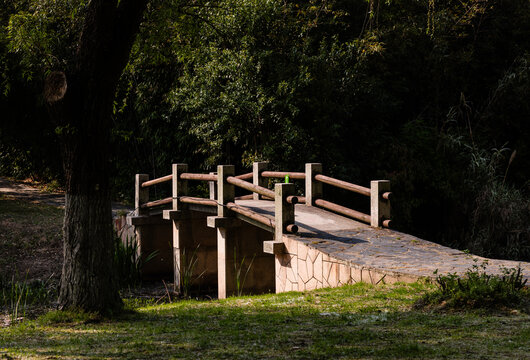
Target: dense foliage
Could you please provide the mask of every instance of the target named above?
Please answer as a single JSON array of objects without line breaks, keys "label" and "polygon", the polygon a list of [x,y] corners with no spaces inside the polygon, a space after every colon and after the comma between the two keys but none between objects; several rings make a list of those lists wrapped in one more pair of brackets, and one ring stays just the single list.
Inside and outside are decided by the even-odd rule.
[{"label": "dense foliage", "polygon": [[[168,174],[172,162],[187,162],[193,170],[212,170],[217,163],[232,163],[242,170],[256,160],[268,160],[281,169],[301,170],[305,162],[323,162],[327,174],[364,185],[371,179],[386,178],[392,181],[394,225],[401,230],[487,256],[530,260],[530,125],[530,2],[526,0],[463,1],[401,0],[332,0],[292,1],[268,0],[172,1],[152,0],[115,99],[113,177],[116,197],[131,198],[133,173],[148,172],[154,177]],[[42,81],[48,72],[60,68],[74,51],[70,45],[79,32],[75,19],[83,16],[84,1],[3,1],[0,10],[0,58],[1,80],[0,172],[17,176],[60,177],[54,125],[50,123],[41,99]],[[354,198],[340,202],[366,209],[366,203]],[[325,188],[329,198],[343,198],[345,194]]]}]

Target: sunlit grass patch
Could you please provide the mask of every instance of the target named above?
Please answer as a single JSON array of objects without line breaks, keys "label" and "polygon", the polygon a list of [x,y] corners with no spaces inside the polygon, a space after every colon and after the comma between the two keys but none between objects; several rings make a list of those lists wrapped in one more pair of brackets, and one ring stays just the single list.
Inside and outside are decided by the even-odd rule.
[{"label": "sunlit grass patch", "polygon": [[429,284],[405,284],[374,286],[363,284],[357,284],[339,288],[248,297],[237,297],[216,301],[188,300],[156,305],[148,301],[128,301],[129,311],[113,319],[92,319],[90,314],[53,312],[33,321],[2,329],[0,333],[0,342],[6,346],[4,353],[10,356],[28,356],[34,358],[117,358],[256,359],[391,358],[493,358],[524,358],[529,350],[530,318],[527,314],[505,315],[494,315],[470,313],[452,314],[433,313],[414,310],[411,305],[422,294],[433,289]]}]

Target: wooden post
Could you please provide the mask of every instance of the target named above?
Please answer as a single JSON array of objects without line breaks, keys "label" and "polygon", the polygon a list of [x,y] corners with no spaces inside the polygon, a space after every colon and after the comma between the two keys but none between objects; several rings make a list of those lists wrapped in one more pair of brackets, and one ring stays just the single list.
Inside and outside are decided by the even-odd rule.
[{"label": "wooden post", "polygon": [[180,202],[179,197],[187,195],[187,180],[180,179],[180,174],[188,171],[188,165],[179,163],[180,164],[172,164],[172,204],[173,210],[164,212],[164,217],[170,219],[172,223],[173,241],[173,250],[174,286],[174,292],[181,293],[181,281],[180,277],[182,266],[182,251],[186,248],[184,245],[191,235],[188,230],[188,226],[189,226],[183,218],[184,217],[183,211],[188,205]]},{"label": "wooden post", "polygon": [[370,197],[371,205],[371,227],[382,227],[384,220],[390,219],[390,201],[382,197],[383,193],[390,191],[390,181],[386,180],[375,180],[371,182],[371,193]]},{"label": "wooden post", "polygon": [[230,184],[226,181],[227,177],[235,175],[235,167],[232,165],[218,165],[217,173],[218,179],[217,183],[218,199],[217,198],[218,206],[218,216],[223,217],[229,216],[230,211],[224,206],[229,202],[234,202],[235,192],[234,185]]},{"label": "wooden post", "polygon": [[149,201],[149,188],[141,188],[141,184],[149,180],[149,174],[136,174],[135,179],[135,207],[137,215],[143,215],[148,214],[149,210],[147,209],[141,209],[141,205]]},{"label": "wooden post", "polygon": [[275,186],[275,241],[282,241],[283,235],[286,231],[286,227],[291,224],[295,224],[295,205],[287,202],[287,197],[295,194],[295,188],[294,184],[290,183],[276,183]]},{"label": "wooden post", "polygon": [[180,174],[184,173],[188,171],[188,164],[172,164],[172,182],[173,210],[175,211],[184,210],[186,204],[180,203],[179,197],[187,195],[187,180],[180,179]]},{"label": "wooden post", "polygon": [[[218,298],[221,299],[225,298],[230,294],[232,289],[228,286],[231,270],[228,265],[229,263],[230,255],[234,245],[233,240],[230,235],[231,230],[226,227],[217,227],[217,254],[218,276]],[[235,167],[231,165],[219,165],[217,169],[217,177],[218,175],[217,187],[218,217],[230,217],[231,213],[225,206],[228,202],[234,202],[235,192],[234,186],[226,181],[226,178],[235,174]]]},{"label": "wooden post", "polygon": [[[267,188],[268,183],[268,179],[261,177],[261,172],[266,171],[269,165],[269,162],[254,162],[253,165],[253,184],[256,185]],[[262,197],[258,194],[253,192],[253,198],[254,200],[258,200]]]},{"label": "wooden post", "polygon": [[[217,185],[215,181],[209,181],[209,198],[213,200],[217,200]],[[217,173],[215,172],[211,172],[208,174],[213,175],[217,175]]]},{"label": "wooden post", "polygon": [[305,163],[305,175],[306,173],[305,182],[305,188],[306,206],[314,206],[314,200],[322,198],[323,192],[323,184],[320,182],[314,179],[315,175],[322,173],[322,163]]}]

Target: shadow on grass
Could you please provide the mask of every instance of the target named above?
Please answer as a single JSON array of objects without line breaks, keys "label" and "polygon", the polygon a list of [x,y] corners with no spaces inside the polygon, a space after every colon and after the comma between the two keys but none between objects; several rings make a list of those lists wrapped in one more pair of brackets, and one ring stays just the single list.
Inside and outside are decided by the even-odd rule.
[{"label": "shadow on grass", "polygon": [[72,322],[50,325],[34,323],[23,324],[0,335],[0,339],[10,354],[48,358],[56,356],[71,358],[177,358],[194,359],[198,358],[263,359],[392,358],[443,358],[448,357],[471,358],[512,352],[513,358],[527,354],[529,330],[528,317],[513,317],[501,322],[495,319],[470,315],[447,315],[405,311],[364,313],[345,311],[336,312],[300,307],[290,301],[247,306],[244,298],[236,302],[226,303],[190,302],[140,309],[135,313],[125,314],[114,320],[88,324]]}]

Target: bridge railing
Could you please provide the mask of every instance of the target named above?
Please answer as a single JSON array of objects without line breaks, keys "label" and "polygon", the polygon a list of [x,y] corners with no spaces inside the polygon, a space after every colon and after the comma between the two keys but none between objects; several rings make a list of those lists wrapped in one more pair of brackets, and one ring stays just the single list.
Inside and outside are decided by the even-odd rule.
[{"label": "bridge railing", "polygon": [[[208,212],[217,213],[218,217],[236,216],[241,217],[277,234],[296,233],[298,229],[294,220],[295,203],[304,203],[309,206],[317,206],[370,224],[375,227],[390,227],[390,200],[392,195],[389,180],[372,180],[369,188],[327,176],[322,173],[322,163],[307,163],[303,172],[269,171],[269,162],[255,162],[252,172],[236,176],[232,165],[220,165],[217,172],[208,174],[190,173],[186,164],[172,164],[172,174],[150,180],[147,174],[136,174],[135,207],[138,211],[138,215],[146,215],[153,208],[171,204],[173,212],[189,208],[202,210],[209,208]],[[357,193],[370,198],[370,215],[323,199],[323,183]],[[243,199],[263,199],[276,201],[274,220],[234,202]],[[188,196],[188,181],[207,181],[210,186],[210,198],[201,198]],[[268,189],[270,178],[285,178],[287,174],[290,179],[305,181],[305,196],[296,196],[294,184],[275,184],[275,190]],[[170,181],[172,185],[172,196],[162,199],[149,201],[149,187]],[[249,191],[250,195],[235,197],[234,186]]]},{"label": "bridge railing", "polygon": [[[390,201],[392,194],[390,191],[390,182],[387,180],[372,180],[370,188],[348,182],[327,176],[322,174],[322,164],[318,163],[306,164],[306,181],[305,185],[306,197],[306,205],[311,206],[318,206],[367,223],[374,227],[390,227],[391,223],[390,216]],[[366,214],[323,199],[323,188],[322,184],[326,184],[357,193],[370,198],[370,214]]]},{"label": "bridge railing", "polygon": [[[136,174],[135,205],[138,215],[148,215],[150,209],[172,204],[172,210],[177,211],[189,208],[204,211],[206,207],[213,209],[217,206],[217,216],[222,217],[227,217],[231,211],[235,214],[253,222],[269,231],[274,232],[277,226],[287,232],[296,233],[298,228],[294,223],[294,206],[298,201],[298,197],[284,191],[285,196],[277,195],[270,189],[253,184],[247,181],[253,178],[253,173],[248,173],[235,176],[227,176],[227,170],[230,175],[233,171],[233,166],[219,166],[217,173],[204,174],[187,172],[187,164],[173,164],[173,174],[150,180],[147,174]],[[234,186],[250,191],[252,196],[257,194],[269,199],[278,198],[280,203],[287,203],[274,212],[280,215],[272,219],[248,208],[235,203]],[[210,198],[203,198],[187,196],[189,180],[208,181],[210,186]],[[172,182],[172,196],[157,200],[149,201],[149,187],[166,182]],[[286,218],[281,214],[292,213],[291,217]],[[283,208],[286,207],[291,207],[292,211]]]}]

